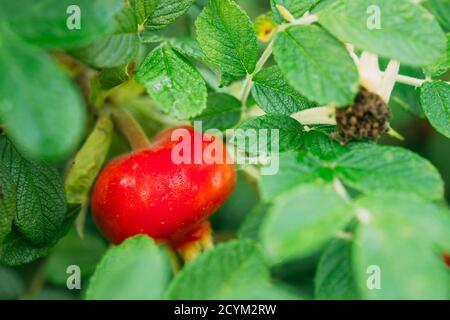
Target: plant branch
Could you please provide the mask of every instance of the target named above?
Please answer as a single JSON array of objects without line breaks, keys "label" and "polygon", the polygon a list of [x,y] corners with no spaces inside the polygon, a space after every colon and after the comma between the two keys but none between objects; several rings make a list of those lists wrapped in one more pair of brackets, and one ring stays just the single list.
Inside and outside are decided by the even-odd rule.
[{"label": "plant branch", "polygon": [[273,46],[274,40],[272,39],[264,51],[260,58],[256,64],[254,71],[251,74],[247,75],[247,77],[244,82],[242,87],[241,100],[243,106],[245,107],[247,101],[252,87],[253,81],[254,76],[261,70],[272,54],[273,50]]},{"label": "plant branch", "polygon": [[145,133],[139,124],[129,112],[121,108],[117,107],[112,107],[110,109],[117,126],[122,134],[126,137],[131,147],[134,151],[144,149],[148,147],[150,143]]},{"label": "plant branch", "polygon": [[303,25],[308,25],[318,21],[318,17],[315,15],[311,15],[307,12],[304,16],[298,19],[293,19],[288,23],[280,25],[275,31],[274,35],[264,51],[260,58],[257,62],[254,71],[250,74],[248,74],[242,86],[242,90],[240,96],[241,102],[243,107],[245,107],[253,84],[253,79],[256,74],[261,71],[264,66],[271,56],[273,52],[274,39],[276,34],[285,30],[290,27],[294,26]]},{"label": "plant branch", "polygon": [[[396,81],[400,83],[416,87],[420,87],[421,86],[425,83],[432,80],[428,79],[420,79],[412,77],[399,74],[396,78]],[[450,84],[449,80],[445,83]],[[384,72],[381,73],[384,74]]]},{"label": "plant branch", "polygon": [[327,125],[336,125],[336,120],[335,116],[336,108],[332,106],[324,106],[320,107],[312,108],[303,110],[290,116],[299,122],[303,125],[316,125],[320,124]]}]

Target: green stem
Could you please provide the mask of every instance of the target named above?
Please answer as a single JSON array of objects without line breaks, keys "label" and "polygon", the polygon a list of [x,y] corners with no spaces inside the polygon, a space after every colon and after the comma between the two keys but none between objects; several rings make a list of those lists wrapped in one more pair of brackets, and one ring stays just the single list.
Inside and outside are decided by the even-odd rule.
[{"label": "green stem", "polygon": [[37,267],[36,271],[31,281],[31,282],[30,286],[28,290],[21,298],[21,300],[31,300],[41,291],[45,284],[46,280],[45,266],[45,262],[41,261]]},{"label": "green stem", "polygon": [[303,125],[315,125],[319,124],[328,125],[336,125],[336,108],[332,106],[325,106],[321,107],[317,107],[303,110],[290,116],[299,122]]},{"label": "green stem", "polygon": [[256,74],[261,71],[264,66],[271,56],[273,52],[274,41],[276,33],[281,32],[292,26],[304,25],[308,25],[313,23],[317,21],[317,16],[313,15],[305,14],[302,18],[293,20],[286,24],[280,25],[276,30],[271,40],[256,64],[254,71],[250,74],[248,74],[242,86],[242,91],[240,96],[241,100],[242,106],[245,107],[253,84],[253,79]]},{"label": "green stem", "polygon": [[117,107],[112,107],[110,109],[117,126],[122,134],[126,137],[131,147],[134,151],[144,149],[149,147],[150,142],[145,133],[139,124],[129,112],[121,108]]},{"label": "green stem", "polygon": [[[412,77],[399,74],[396,79],[397,81],[397,82],[408,85],[416,87],[420,87],[421,86],[426,82],[431,81],[430,79],[420,79]],[[447,82],[447,84],[450,84],[450,82]]]}]

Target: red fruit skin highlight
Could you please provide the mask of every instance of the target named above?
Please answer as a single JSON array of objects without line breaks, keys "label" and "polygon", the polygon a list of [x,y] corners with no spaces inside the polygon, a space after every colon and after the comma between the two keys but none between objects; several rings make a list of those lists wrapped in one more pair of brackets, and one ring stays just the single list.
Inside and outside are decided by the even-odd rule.
[{"label": "red fruit skin highlight", "polygon": [[205,136],[212,141],[202,141],[203,134],[194,131],[192,127],[180,127],[167,130],[157,137],[154,144],[147,149],[117,158],[109,163],[102,171],[93,189],[91,206],[94,219],[97,225],[105,237],[117,245],[127,238],[139,234],[146,234],[158,241],[180,245],[185,239],[196,238],[190,236],[205,228],[207,218],[223,205],[235,186],[236,180],[234,165],[225,163],[226,153],[226,146],[219,142],[223,149],[223,162],[210,164],[175,164],[172,160],[172,149],[177,145],[178,141],[171,141],[171,134],[176,129],[185,129],[180,140],[191,136],[191,160],[194,155],[194,143],[195,139],[200,142],[203,150],[214,141],[215,137]]}]

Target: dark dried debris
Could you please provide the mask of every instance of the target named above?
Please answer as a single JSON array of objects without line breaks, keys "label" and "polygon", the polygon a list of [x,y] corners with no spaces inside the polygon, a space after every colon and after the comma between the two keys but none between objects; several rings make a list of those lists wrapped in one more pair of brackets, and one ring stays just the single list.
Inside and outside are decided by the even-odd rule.
[{"label": "dark dried debris", "polygon": [[392,115],[388,107],[388,106],[380,96],[363,88],[357,96],[353,104],[344,108],[337,108],[336,113],[336,119],[338,131],[339,134],[346,142],[352,140],[364,140],[368,139],[376,141],[380,138],[381,135],[389,130],[389,124],[388,122]]}]

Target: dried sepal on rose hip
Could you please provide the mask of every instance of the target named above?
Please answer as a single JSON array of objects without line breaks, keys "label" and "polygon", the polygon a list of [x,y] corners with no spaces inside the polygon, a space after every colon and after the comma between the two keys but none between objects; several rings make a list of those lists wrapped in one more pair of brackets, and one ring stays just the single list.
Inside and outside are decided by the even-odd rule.
[{"label": "dried sepal on rose hip", "polygon": [[377,141],[383,133],[393,133],[389,123],[392,115],[388,105],[392,91],[396,82],[396,78],[399,70],[399,63],[391,60],[384,74],[379,68],[378,61],[378,56],[364,51],[359,58],[350,46],[349,50],[358,68],[360,76],[360,90],[353,103],[348,106],[339,108],[334,106],[327,106],[303,110],[291,116],[304,125],[315,125],[320,124],[337,125],[337,131],[330,136],[335,139],[340,138],[345,142],[352,140],[372,140]]},{"label": "dried sepal on rose hip", "polygon": [[346,141],[355,139],[359,140],[368,139],[376,141],[380,138],[381,134],[385,133],[389,131],[389,121],[392,115],[386,103],[378,94],[372,92],[362,87],[360,92],[357,96],[353,104],[344,108],[336,108],[336,123],[339,135]]},{"label": "dried sepal on rose hip", "polygon": [[378,56],[367,52],[363,52],[360,58],[355,55],[352,47],[348,46],[349,51],[358,67],[360,77],[361,89],[356,98],[353,104],[347,107],[336,109],[336,122],[339,134],[345,141],[354,140],[363,140],[367,139],[377,141],[382,134],[389,131],[389,121],[392,115],[388,105],[389,99],[395,84],[396,77],[399,70],[399,64],[395,61],[391,61],[388,66],[384,75],[379,68]]},{"label": "dried sepal on rose hip", "polygon": [[[92,211],[95,222],[105,237],[115,244],[120,243],[127,238],[140,234],[145,234],[162,243],[168,243],[188,260],[194,258],[200,250],[211,246],[211,229],[207,218],[223,205],[235,186],[236,178],[234,165],[229,160],[225,145],[215,137],[208,137],[190,127],[177,127],[165,131],[158,136],[150,147],[118,158],[112,161],[104,168],[96,182],[92,195]],[[218,162],[218,155],[202,151],[211,149],[214,142],[214,152],[222,153]],[[183,140],[191,148],[179,150]],[[179,157],[189,161],[182,162]],[[190,154],[183,154],[187,149]],[[174,132],[176,140],[172,139]]]}]

